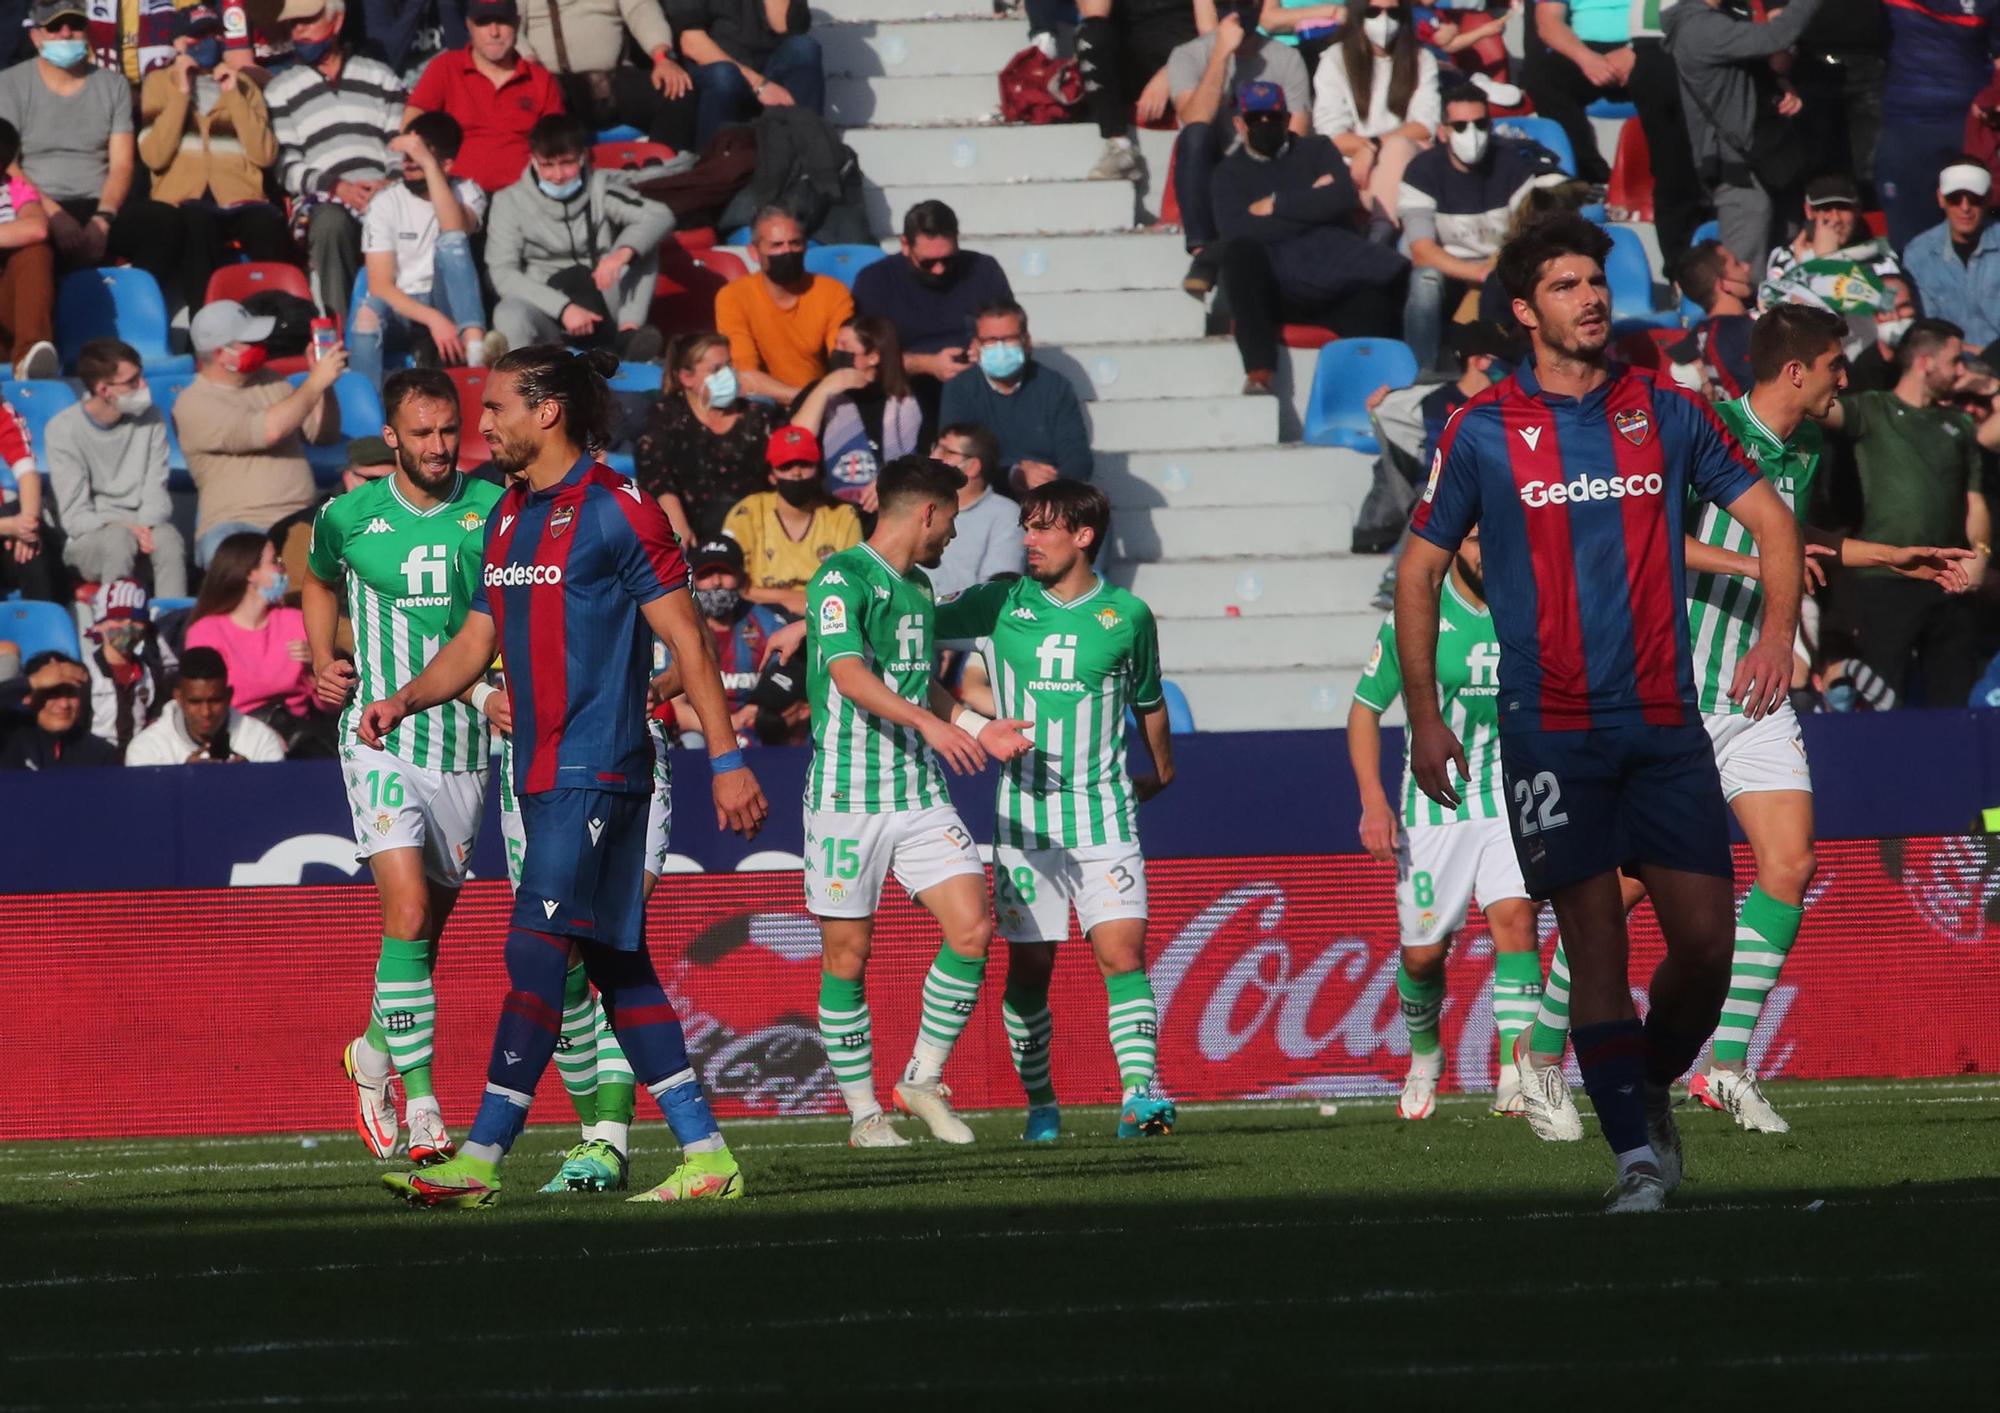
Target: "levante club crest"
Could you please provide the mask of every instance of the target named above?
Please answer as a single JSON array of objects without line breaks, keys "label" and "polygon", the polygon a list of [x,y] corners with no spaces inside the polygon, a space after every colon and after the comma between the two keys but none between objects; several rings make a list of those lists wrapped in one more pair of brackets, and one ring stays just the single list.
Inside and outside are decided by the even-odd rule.
[{"label": "levante club crest", "polygon": [[1650,433],[1650,417],[1642,408],[1616,411],[1613,416],[1614,427],[1626,440],[1636,447],[1644,445]]},{"label": "levante club crest", "polygon": [[551,513],[548,523],[548,530],[551,538],[559,538],[568,529],[574,518],[575,512],[573,507],[567,505],[558,507]]}]

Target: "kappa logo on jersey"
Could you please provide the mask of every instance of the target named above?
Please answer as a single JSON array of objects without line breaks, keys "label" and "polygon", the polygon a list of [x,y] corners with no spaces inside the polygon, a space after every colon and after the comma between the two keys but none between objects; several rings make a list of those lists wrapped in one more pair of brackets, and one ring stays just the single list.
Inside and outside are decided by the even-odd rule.
[{"label": "kappa logo on jersey", "polygon": [[600,818],[593,818],[587,822],[587,827],[593,846],[600,841],[605,822]]},{"label": "kappa logo on jersey", "polygon": [[551,514],[548,521],[548,532],[552,538],[560,538],[567,530],[575,519],[575,511],[573,506],[566,505],[556,508]]},{"label": "kappa logo on jersey", "polygon": [[1030,609],[1026,607],[1018,607],[1011,611],[1010,617],[1029,622],[1035,622],[1039,621],[1036,614]]},{"label": "kappa logo on jersey", "polygon": [[1659,473],[1635,474],[1625,476],[1601,477],[1581,477],[1569,482],[1530,481],[1522,485],[1519,494],[1523,504],[1532,508],[1569,503],[1614,500],[1632,497],[1661,495],[1664,489],[1664,479]]},{"label": "kappa logo on jersey", "polygon": [[359,533],[363,535],[394,533],[394,527],[384,518],[378,516],[373,518]]},{"label": "kappa logo on jersey", "polygon": [[1531,453],[1537,451],[1540,438],[1545,431],[1545,427],[1538,426],[1520,429],[1519,434]]},{"label": "kappa logo on jersey", "polygon": [[890,591],[887,587],[880,585],[874,585],[874,593],[877,599],[885,601],[889,600],[892,596]]},{"label": "kappa logo on jersey", "polygon": [[1613,412],[1613,424],[1617,431],[1629,442],[1636,447],[1644,445],[1650,433],[1651,427],[1650,417],[1645,410],[1636,408]]},{"label": "kappa logo on jersey", "polygon": [[560,565],[516,564],[504,566],[487,565],[483,572],[483,584],[489,588],[500,588],[542,585],[560,585],[563,581],[563,569]]},{"label": "kappa logo on jersey", "polygon": [[822,578],[821,583],[828,586],[845,586],[846,582],[840,571],[827,571]]}]

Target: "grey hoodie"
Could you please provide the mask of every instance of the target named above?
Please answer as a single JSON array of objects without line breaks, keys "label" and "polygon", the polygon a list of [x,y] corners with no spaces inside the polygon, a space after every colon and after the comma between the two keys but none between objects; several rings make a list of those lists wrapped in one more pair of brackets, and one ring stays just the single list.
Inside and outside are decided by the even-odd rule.
[{"label": "grey hoodie", "polygon": [[541,192],[531,164],[519,181],[494,195],[487,220],[486,262],[499,298],[520,300],[556,320],[570,299],[547,283],[561,270],[581,266],[589,269],[613,249],[626,245],[638,252],[615,287],[603,293],[618,324],[644,324],[655,291],[658,245],[672,233],[675,222],[671,208],[635,194],[628,175],[591,169],[583,192],[563,203]]},{"label": "grey hoodie", "polygon": [[1663,44],[1678,69],[1686,124],[1697,167],[1708,158],[1741,161],[1748,157],[1757,119],[1757,91],[1751,67],[1792,46],[1820,9],[1823,0],[1792,0],[1775,20],[1763,25],[1726,13],[1700,0],[1681,0],[1662,14]]}]

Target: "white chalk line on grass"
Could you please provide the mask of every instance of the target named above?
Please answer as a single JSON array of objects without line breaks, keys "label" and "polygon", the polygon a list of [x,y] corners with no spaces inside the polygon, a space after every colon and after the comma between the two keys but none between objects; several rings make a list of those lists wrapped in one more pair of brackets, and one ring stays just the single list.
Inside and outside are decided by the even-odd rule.
[{"label": "white chalk line on grass", "polygon": [[[1069,1320],[1138,1315],[1204,1315],[1464,1300],[1542,1300],[1594,1296],[1701,1294],[1748,1288],[1823,1288],[1856,1284],[1913,1283],[1930,1278],[1927,1272],[1903,1271],[1842,1278],[1813,1273],[1757,1275],[1739,1278],[1692,1277],[1656,1280],[1515,1283],[1510,1285],[1374,1289],[1279,1297],[1196,1297],[952,1308],[901,1306],[756,1320],[756,1331],[827,1329],[911,1322],[1007,1323],[1049,1319]],[[519,1343],[521,1329],[438,1332],[419,1337],[372,1334],[362,1336],[248,1340],[204,1345],[121,1348],[107,1346],[98,1335],[85,1349],[43,1350],[7,1355],[9,1365],[43,1364],[75,1359],[229,1358],[264,1355],[405,1348],[418,1349]],[[535,1333],[575,1341],[689,1333],[685,1320],[609,1323]]]}]

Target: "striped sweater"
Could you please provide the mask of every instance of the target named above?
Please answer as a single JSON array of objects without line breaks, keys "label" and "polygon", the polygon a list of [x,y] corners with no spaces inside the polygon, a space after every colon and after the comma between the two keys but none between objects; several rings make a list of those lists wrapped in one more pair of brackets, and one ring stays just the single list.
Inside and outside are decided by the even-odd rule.
[{"label": "striped sweater", "polygon": [[273,78],[263,94],[279,144],[279,176],[284,187],[295,196],[330,192],[340,180],[381,180],[400,165],[392,162],[386,143],[397,134],[406,95],[402,81],[387,65],[365,56],[348,54],[336,79],[330,83],[318,69],[298,63]]}]

